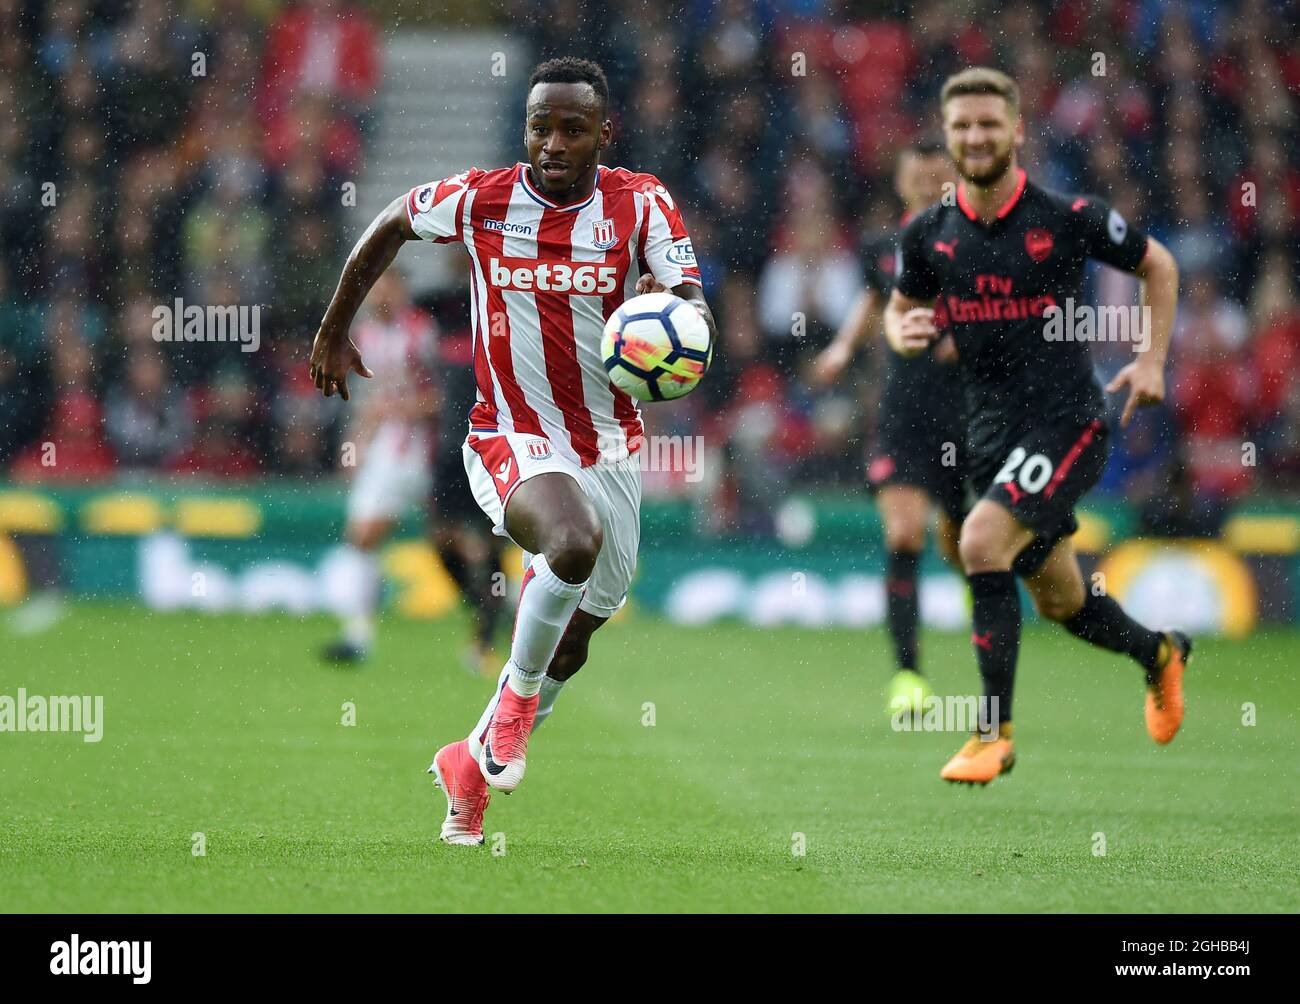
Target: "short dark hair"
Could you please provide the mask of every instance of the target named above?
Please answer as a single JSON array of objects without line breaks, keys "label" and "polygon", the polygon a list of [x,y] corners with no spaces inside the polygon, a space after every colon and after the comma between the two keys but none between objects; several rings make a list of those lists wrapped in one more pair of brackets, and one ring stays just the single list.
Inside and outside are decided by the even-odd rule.
[{"label": "short dark hair", "polygon": [[529,93],[537,84],[550,83],[586,83],[592,87],[597,97],[603,115],[608,108],[609,94],[608,82],[604,71],[597,62],[577,57],[567,56],[547,60],[537,65],[530,76],[528,85]]},{"label": "short dark hair", "polygon": [[921,157],[929,157],[947,154],[947,149],[943,141],[933,136],[926,135],[914,139],[904,148],[905,152]]}]

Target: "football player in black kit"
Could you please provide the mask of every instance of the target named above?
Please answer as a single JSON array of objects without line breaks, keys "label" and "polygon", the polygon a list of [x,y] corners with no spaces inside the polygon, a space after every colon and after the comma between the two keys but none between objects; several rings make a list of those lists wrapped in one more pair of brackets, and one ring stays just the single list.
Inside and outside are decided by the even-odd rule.
[{"label": "football player in black kit", "polygon": [[[472,673],[496,679],[502,662],[495,650],[496,636],[507,614],[503,565],[505,542],[485,528],[465,474],[461,448],[464,436],[463,420],[475,403],[476,386],[473,365],[473,340],[468,329],[445,331],[439,339],[435,375],[440,394],[428,513],[428,527],[433,546],[468,607],[472,623],[472,639],[462,656],[463,666]],[[468,292],[461,298],[468,303]]]},{"label": "football player in black kit", "polygon": [[[960,403],[962,393],[951,338],[933,344],[932,350],[909,358],[888,351],[880,405],[876,450],[868,469],[868,479],[882,519],[887,555],[886,579],[887,625],[895,655],[895,672],[889,688],[889,712],[920,713],[931,689],[921,670],[918,648],[919,599],[917,570],[933,508],[938,507],[936,542],[941,553],[957,565],[957,536],[964,514],[961,456],[964,433]],[[844,324],[813,364],[812,382],[828,387],[841,376],[860,346],[882,330],[883,314],[894,279],[899,232],[891,230],[868,237],[861,243],[865,286]],[[922,139],[902,150],[895,170],[894,187],[905,208],[900,226],[942,196],[946,183],[950,194],[956,179],[949,156],[940,142]]]},{"label": "football player in black kit", "polygon": [[961,527],[959,550],[973,596],[973,643],[991,715],[940,773],[945,780],[985,784],[1014,765],[1011,702],[1021,631],[1020,601],[1015,576],[1022,576],[1039,612],[1087,642],[1131,656],[1146,672],[1146,727],[1156,743],[1172,741],[1183,718],[1182,678],[1192,644],[1184,634],[1150,630],[1131,619],[1114,599],[1085,588],[1071,536],[1077,528],[1074,507],[1101,475],[1108,451],[1104,396],[1094,379],[1087,343],[1062,338],[1062,311],[1081,302],[1084,263],[1091,257],[1141,277],[1148,325],[1134,343],[1135,359],[1118,372],[1106,391],[1128,390],[1120,424],[1126,426],[1136,406],[1159,402],[1165,394],[1163,369],[1177,300],[1177,270],[1170,253],[1096,198],[1054,193],[1030,182],[1016,160],[1025,135],[1016,83],[998,71],[974,67],[948,78],[940,95],[946,143],[962,180],[954,205],[935,204],[908,223],[901,238],[899,273],[885,315],[886,337],[905,356],[926,350],[942,333],[954,336],[966,395],[968,476],[979,499]]}]

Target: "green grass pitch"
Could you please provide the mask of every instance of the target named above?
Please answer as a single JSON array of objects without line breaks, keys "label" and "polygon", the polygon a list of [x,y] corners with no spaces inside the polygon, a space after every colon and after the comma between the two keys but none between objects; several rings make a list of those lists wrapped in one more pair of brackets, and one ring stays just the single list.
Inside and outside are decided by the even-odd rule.
[{"label": "green grass pitch", "polygon": [[[1016,712],[1019,762],[1014,773],[983,790],[947,786],[936,775],[961,735],[892,732],[882,704],[889,659],[881,632],[678,628],[636,617],[607,627],[594,641],[592,656],[530,748],[530,771],[519,793],[494,797],[485,825],[505,849],[447,847],[435,842],[444,802],[424,771],[439,744],[467,733],[492,687],[458,667],[463,622],[385,621],[377,659],[360,671],[323,668],[313,654],[332,629],[326,618],[157,615],[128,605],[81,605],[43,636],[1,637],[0,694],[103,694],[105,727],[98,745],[69,734],[0,733],[0,901],[5,911],[1294,911],[1300,908],[1297,754],[1300,743],[1300,635],[1266,632],[1246,642],[1200,641],[1187,680],[1189,716],[1175,743],[1159,749],[1145,736],[1138,669],[1056,631],[1034,628],[1025,639]],[[970,693],[977,680],[968,641],[962,636],[926,634],[922,654],[941,692]],[[344,701],[356,704],[356,726],[341,725]],[[196,832],[206,839],[206,856],[191,853]],[[1245,703],[1255,705],[1256,725],[1243,725]]]}]

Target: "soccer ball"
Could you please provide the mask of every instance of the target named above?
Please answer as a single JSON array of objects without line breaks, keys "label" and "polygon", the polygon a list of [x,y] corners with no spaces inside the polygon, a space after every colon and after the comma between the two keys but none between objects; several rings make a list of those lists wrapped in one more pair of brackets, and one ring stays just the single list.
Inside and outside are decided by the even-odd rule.
[{"label": "soccer ball", "polygon": [[657,292],[636,296],[626,301],[610,316],[605,325],[601,345],[601,355],[611,383],[642,402],[678,399],[693,390],[710,366],[712,352],[707,324],[696,307],[671,293]]}]

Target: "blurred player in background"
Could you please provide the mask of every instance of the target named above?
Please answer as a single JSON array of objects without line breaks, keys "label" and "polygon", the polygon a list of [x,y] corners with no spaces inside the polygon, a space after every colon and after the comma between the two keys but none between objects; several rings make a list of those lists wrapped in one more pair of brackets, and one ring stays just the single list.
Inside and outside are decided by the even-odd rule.
[{"label": "blurred player in background", "polygon": [[413,305],[403,276],[395,269],[382,276],[365,299],[369,309],[357,326],[357,347],[384,378],[360,390],[346,435],[342,459],[345,469],[355,464],[348,502],[344,566],[351,583],[342,613],[342,637],[322,650],[322,657],[332,662],[355,663],[367,658],[375,642],[375,621],[381,597],[382,579],[378,552],[404,515],[423,503],[429,484],[435,397],[432,381],[436,336],[432,320]]},{"label": "blurred player in background", "polygon": [[466,478],[462,451],[466,418],[476,401],[472,332],[467,328],[457,331],[443,331],[439,339],[435,377],[439,400],[429,517],[429,534],[442,562],[469,607],[473,634],[462,661],[469,672],[497,677],[501,663],[495,648],[495,638],[506,614],[505,579],[502,562],[506,541],[486,528]]},{"label": "blurred player in background", "polygon": [[1145,716],[1148,732],[1159,744],[1173,740],[1183,718],[1182,677],[1192,643],[1181,632],[1159,632],[1136,623],[1111,596],[1085,587],[1071,537],[1078,528],[1073,509],[1101,476],[1107,457],[1106,402],[1095,378],[1087,341],[1063,338],[1062,317],[1053,337],[1046,312],[1054,306],[1066,312],[1082,302],[1084,266],[1092,258],[1141,277],[1148,322],[1144,339],[1134,339],[1135,361],[1123,367],[1106,389],[1129,391],[1120,422],[1125,427],[1137,406],[1158,403],[1164,398],[1164,368],[1177,300],[1177,268],[1170,253],[1097,198],[1059,194],[1029,182],[1016,157],[1025,137],[1016,83],[998,71],[976,67],[949,78],[941,93],[941,109],[948,148],[962,180],[954,205],[936,204],[909,221],[901,239],[899,273],[885,316],[887,338],[905,356],[925,352],[943,331],[955,337],[968,414],[967,457],[972,487],[981,497],[962,524],[959,549],[973,595],[973,641],[987,699],[997,697],[997,714],[942,768],[943,779],[985,784],[1014,765],[1011,706],[1021,633],[1021,611],[1016,575],[1022,576],[1039,612],[1095,646],[1130,655],[1145,671],[1147,686]]},{"label": "blurred player in background", "polygon": [[529,734],[550,712],[560,688],[586,661],[590,636],[624,603],[639,547],[641,480],[637,457],[645,433],[635,401],[610,384],[599,352],[604,323],[623,301],[636,294],[667,289],[694,304],[716,338],[692,246],[675,201],[656,177],[598,163],[613,136],[604,70],[588,60],[565,58],[544,62],[531,74],[523,132],[529,162],[491,171],[475,170],[416,187],[377,216],[353,250],[313,345],[310,376],[325,395],[349,396],[347,375],[372,376],[347,333],[358,305],[407,240],[463,244],[470,262],[477,393],[462,454],[470,487],[497,534],[510,536],[527,554],[510,653],[495,694],[468,738],[440,748],[431,767],[449,802],[440,837],[450,844],[480,844],[490,787],[510,793],[523,778]]},{"label": "blurred player in background", "polygon": [[[962,394],[952,339],[942,339],[928,351],[909,358],[887,351],[885,379],[879,407],[877,451],[867,472],[882,520],[888,557],[886,575],[887,625],[894,649],[896,671],[889,688],[889,712],[918,712],[932,690],[921,672],[918,645],[919,612],[918,567],[933,509],[938,506],[936,542],[942,554],[956,565],[958,528],[964,515]],[[824,387],[839,379],[862,344],[882,331],[884,312],[895,275],[898,234],[895,229],[869,237],[862,244],[865,286],[837,335],[814,361],[813,382]],[[899,154],[893,184],[905,208],[900,226],[942,196],[945,184],[956,183],[951,160],[940,142],[920,139]]]}]

